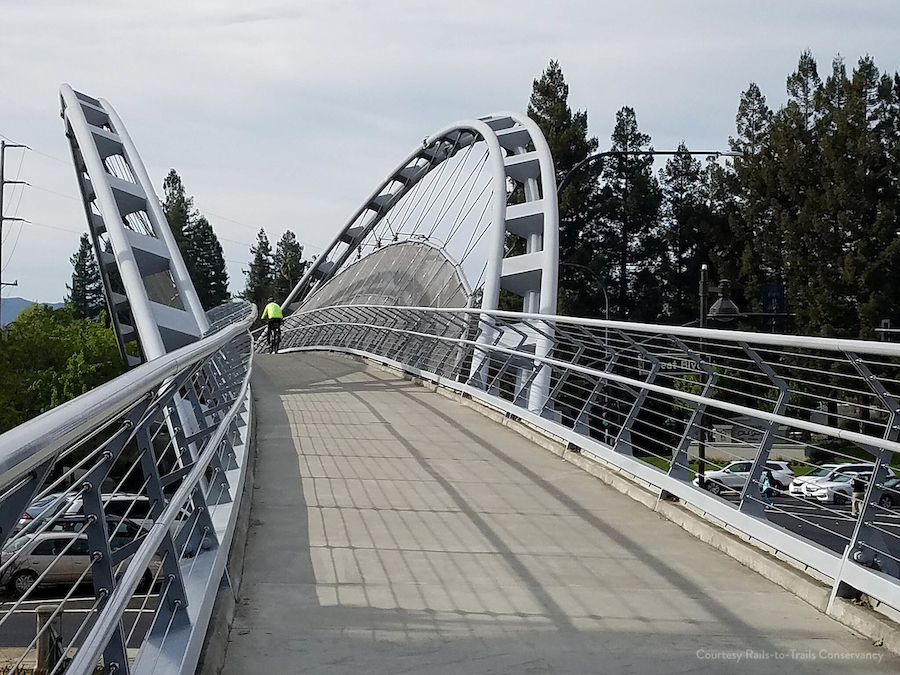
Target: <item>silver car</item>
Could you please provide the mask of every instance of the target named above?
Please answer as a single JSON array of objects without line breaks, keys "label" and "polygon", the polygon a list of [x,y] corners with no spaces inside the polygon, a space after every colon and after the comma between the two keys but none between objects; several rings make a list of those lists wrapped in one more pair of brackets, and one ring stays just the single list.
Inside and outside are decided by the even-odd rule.
[{"label": "silver car", "polygon": [[[752,461],[743,460],[731,462],[720,470],[705,472],[705,487],[714,494],[718,494],[724,490],[742,491],[749,477],[753,465]],[[779,460],[770,460],[765,463],[765,468],[771,472],[774,483],[773,487],[780,490],[790,484],[794,477],[793,471],[786,462]],[[693,480],[694,485],[699,485],[699,476]]]},{"label": "silver car", "polygon": [[[23,535],[10,540],[0,553],[0,567],[4,568],[0,576],[0,585],[9,586],[18,595],[22,595],[39,580],[40,585],[72,584],[80,581],[87,582],[92,579],[90,570],[91,560],[87,535],[74,532],[53,531],[32,535]],[[143,577],[142,584],[147,588],[161,566],[161,561],[154,557]],[[126,560],[120,567],[122,571],[128,565]],[[112,542],[113,548],[117,548],[114,537]]]}]

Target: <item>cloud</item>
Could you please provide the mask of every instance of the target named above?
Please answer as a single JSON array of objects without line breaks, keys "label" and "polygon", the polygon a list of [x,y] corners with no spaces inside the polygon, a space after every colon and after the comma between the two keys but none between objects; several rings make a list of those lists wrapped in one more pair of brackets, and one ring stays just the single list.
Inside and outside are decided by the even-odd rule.
[{"label": "cloud", "polygon": [[[532,83],[551,58],[559,59],[566,75],[573,107],[589,110],[590,131],[607,147],[616,109],[626,104],[635,107],[642,129],[653,136],[656,148],[669,148],[685,138],[691,148],[724,148],[742,88],[755,79],[775,106],[784,100],[784,81],[803,49],[812,48],[824,70],[838,51],[850,62],[869,52],[883,70],[900,68],[900,51],[895,38],[900,6],[888,0],[852,4],[835,0],[799,0],[794,2],[691,0],[679,3],[645,0],[628,3],[590,0],[492,2],[461,0],[452,3],[409,0],[326,0],[247,2],[234,0],[127,2],[120,0],[1,0],[0,17],[3,33],[0,91],[5,93],[0,132],[65,160],[68,151],[58,115],[59,83],[108,99],[123,118],[158,186],[170,167],[176,167],[200,207],[251,226],[211,220],[222,236],[250,244],[258,227],[265,227],[274,241],[289,227],[308,243],[322,247],[386,173],[425,135],[455,120],[509,109],[525,111]],[[19,215],[72,231],[26,228],[5,274],[20,279],[19,293],[39,300],[59,300],[71,272],[69,258],[85,225],[79,202],[34,189],[23,198]],[[36,154],[27,156],[21,173],[37,186],[74,197],[76,190],[72,168]],[[222,241],[228,259],[250,259],[244,245]],[[231,265],[233,291],[241,289],[240,265]]]}]

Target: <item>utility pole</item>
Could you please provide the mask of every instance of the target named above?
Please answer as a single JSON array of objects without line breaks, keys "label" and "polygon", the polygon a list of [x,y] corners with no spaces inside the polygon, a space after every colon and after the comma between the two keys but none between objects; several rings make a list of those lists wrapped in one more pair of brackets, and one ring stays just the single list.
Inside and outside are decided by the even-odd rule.
[{"label": "utility pole", "polygon": [[[5,186],[9,184],[26,184],[25,181],[5,179],[5,155],[7,148],[18,148],[27,149],[25,145],[13,143],[8,143],[0,139],[0,268],[2,268],[2,243],[3,239],[2,232],[3,224],[7,221],[23,221],[26,219],[13,217],[6,217],[4,214],[4,200]],[[6,286],[17,286],[17,281],[6,283],[2,281],[2,277],[0,277],[0,317],[2,317],[2,289]],[[2,318],[0,318],[0,330],[2,330]]]}]

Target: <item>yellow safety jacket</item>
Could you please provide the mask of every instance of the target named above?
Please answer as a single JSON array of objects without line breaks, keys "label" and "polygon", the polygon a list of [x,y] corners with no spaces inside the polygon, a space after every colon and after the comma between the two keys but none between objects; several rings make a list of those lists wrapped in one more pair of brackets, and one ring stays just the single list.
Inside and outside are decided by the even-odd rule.
[{"label": "yellow safety jacket", "polygon": [[275,302],[270,302],[265,308],[262,314],[261,318],[262,320],[275,319],[283,319],[283,316],[281,308],[279,304]]}]

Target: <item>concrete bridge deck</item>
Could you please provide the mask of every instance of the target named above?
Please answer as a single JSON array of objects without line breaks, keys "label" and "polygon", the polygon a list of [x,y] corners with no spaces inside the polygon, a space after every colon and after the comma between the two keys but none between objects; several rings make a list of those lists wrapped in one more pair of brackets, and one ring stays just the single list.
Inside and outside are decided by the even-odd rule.
[{"label": "concrete bridge deck", "polygon": [[256,477],[240,602],[226,657],[225,675],[269,673],[739,673],[898,672],[898,661],[806,604],[585,473],[472,410],[393,375],[333,354],[258,356],[253,377],[258,404]]}]

